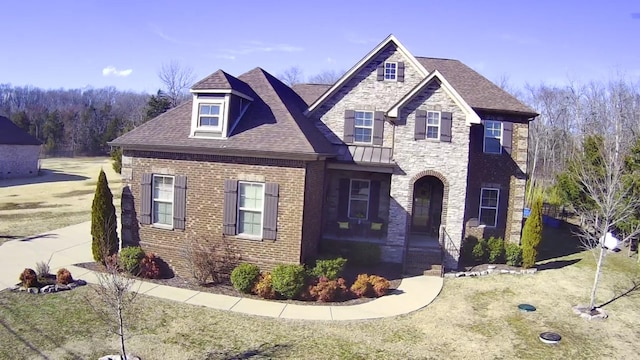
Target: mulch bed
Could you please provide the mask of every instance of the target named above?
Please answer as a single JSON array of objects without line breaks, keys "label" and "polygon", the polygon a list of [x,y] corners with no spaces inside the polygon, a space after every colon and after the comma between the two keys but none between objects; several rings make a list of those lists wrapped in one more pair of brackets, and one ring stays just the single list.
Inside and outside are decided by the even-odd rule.
[{"label": "mulch bed", "polygon": [[[171,277],[162,279],[141,279],[141,280],[155,283],[161,285],[217,294],[262,300],[266,300],[256,295],[239,293],[232,285],[228,279],[216,284],[210,283],[203,286],[199,285],[193,280],[181,277],[176,274]],[[402,279],[402,268],[400,264],[382,263],[373,267],[347,265],[342,276],[350,287],[358,274],[366,273],[370,275],[374,274],[384,277],[390,281],[389,293],[398,288]],[[375,298],[354,298],[342,301],[326,303],[314,301],[290,300],[268,300],[282,303],[306,305],[320,305],[345,306],[365,303]],[[101,264],[94,262],[75,264],[77,266],[98,272],[106,272],[105,267]]]}]

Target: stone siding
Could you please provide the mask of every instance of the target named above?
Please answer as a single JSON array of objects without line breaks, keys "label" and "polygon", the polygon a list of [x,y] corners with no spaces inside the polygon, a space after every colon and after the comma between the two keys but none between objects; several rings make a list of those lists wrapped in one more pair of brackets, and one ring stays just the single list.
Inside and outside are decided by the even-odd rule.
[{"label": "stone siding", "polygon": [[41,149],[41,145],[12,145],[0,144],[0,179],[28,177],[34,177],[38,175],[39,165],[39,158]]},{"label": "stone siding", "polygon": [[[123,241],[128,244],[139,242],[144,249],[159,254],[179,275],[189,276],[183,250],[189,240],[205,241],[215,246],[231,245],[242,260],[254,263],[267,270],[279,263],[300,263],[302,259],[303,215],[305,191],[321,187],[324,164],[307,164],[297,161],[165,153],[125,151],[123,158]],[[246,180],[279,183],[278,231],[276,240],[254,240],[244,239],[239,236],[224,236],[222,229],[224,198],[223,184],[226,179]],[[140,194],[140,180],[143,173],[183,175],[187,177],[186,214],[185,230],[167,230],[148,225],[139,224]],[[304,235],[317,242],[318,230],[311,225]],[[312,219],[319,211],[309,204],[304,211]],[[309,185],[304,183],[309,178]],[[320,207],[322,203],[314,203]]]}]

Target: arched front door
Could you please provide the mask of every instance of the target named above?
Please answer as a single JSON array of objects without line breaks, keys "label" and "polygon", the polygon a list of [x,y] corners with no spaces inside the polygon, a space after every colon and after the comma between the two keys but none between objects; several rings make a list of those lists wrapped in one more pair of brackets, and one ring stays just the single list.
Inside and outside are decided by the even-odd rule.
[{"label": "arched front door", "polygon": [[419,233],[437,236],[441,222],[443,205],[444,185],[441,180],[434,176],[425,176],[414,182],[411,227],[411,233]]}]

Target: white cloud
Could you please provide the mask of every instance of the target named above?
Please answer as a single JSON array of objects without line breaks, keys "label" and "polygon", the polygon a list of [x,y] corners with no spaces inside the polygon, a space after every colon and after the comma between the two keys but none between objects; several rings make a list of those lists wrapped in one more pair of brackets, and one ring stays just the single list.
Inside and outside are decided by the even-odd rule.
[{"label": "white cloud", "polygon": [[304,51],[304,48],[288,44],[280,43],[267,43],[259,41],[246,41],[238,46],[237,48],[233,48],[221,49],[219,53],[214,57],[233,60],[238,56],[255,53],[262,53],[283,52],[287,53]]},{"label": "white cloud", "polygon": [[329,56],[326,60],[326,62],[331,64],[336,63],[336,60],[330,57]]},{"label": "white cloud", "polygon": [[102,75],[105,77],[113,76],[118,77],[126,77],[130,75],[133,71],[132,69],[118,70],[116,67],[112,66],[106,66],[102,71]]}]

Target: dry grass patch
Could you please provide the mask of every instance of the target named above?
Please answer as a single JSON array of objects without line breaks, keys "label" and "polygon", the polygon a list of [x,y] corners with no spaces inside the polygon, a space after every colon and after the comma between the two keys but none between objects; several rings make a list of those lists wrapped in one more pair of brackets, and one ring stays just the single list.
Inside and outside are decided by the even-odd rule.
[{"label": "dry grass patch", "polygon": [[[119,175],[113,171],[110,160],[106,158],[53,158],[41,160],[42,175],[34,178],[0,180],[0,199],[11,199],[0,204],[0,245],[4,239],[25,237],[90,220],[90,210],[98,175],[101,168],[106,172],[115,199],[120,198],[121,179]],[[119,207],[119,200],[115,205]]]}]

